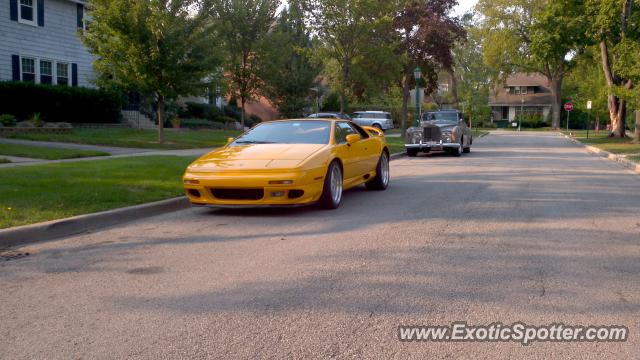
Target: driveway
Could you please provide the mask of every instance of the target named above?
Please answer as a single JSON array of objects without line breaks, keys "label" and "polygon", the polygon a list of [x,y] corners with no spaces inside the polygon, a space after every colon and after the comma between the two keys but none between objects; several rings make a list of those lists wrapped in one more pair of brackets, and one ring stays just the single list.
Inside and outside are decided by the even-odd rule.
[{"label": "driveway", "polygon": [[[311,209],[230,211],[193,208],[97,232],[4,252],[5,257],[28,251],[29,257],[0,262],[0,335],[4,359],[123,358],[147,359],[170,358],[453,358],[542,358],[611,359],[637,358],[640,351],[638,320],[640,316],[640,178],[615,164],[593,156],[559,136],[551,134],[503,132],[478,139],[472,153],[459,158],[431,155],[392,161],[392,186],[385,192],[369,192],[360,188],[345,194],[343,207],[333,212]],[[535,343],[526,347],[516,343],[399,343],[397,326],[447,324],[456,321],[480,324],[524,322],[535,326],[552,323],[626,325],[631,331],[627,343]]]}]

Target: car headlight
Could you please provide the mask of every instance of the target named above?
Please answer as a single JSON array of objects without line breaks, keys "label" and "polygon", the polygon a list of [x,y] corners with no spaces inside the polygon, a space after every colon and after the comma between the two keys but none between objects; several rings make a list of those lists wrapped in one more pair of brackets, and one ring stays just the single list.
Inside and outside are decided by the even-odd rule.
[{"label": "car headlight", "polygon": [[414,132],[412,135],[411,140],[412,144],[418,144],[422,141],[423,137],[423,134],[420,132]]},{"label": "car headlight", "polygon": [[452,133],[448,131],[444,131],[446,132],[442,132],[442,138],[443,142],[451,142]]}]

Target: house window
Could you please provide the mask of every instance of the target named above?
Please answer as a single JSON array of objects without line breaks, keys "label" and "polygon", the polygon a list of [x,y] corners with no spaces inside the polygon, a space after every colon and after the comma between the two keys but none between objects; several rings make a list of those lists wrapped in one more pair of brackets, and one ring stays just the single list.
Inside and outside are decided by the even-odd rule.
[{"label": "house window", "polygon": [[69,85],[69,65],[66,63],[60,63],[60,62],[56,64],[56,74],[57,84],[60,85]]},{"label": "house window", "polygon": [[35,19],[36,7],[35,0],[19,0],[19,21],[23,23],[32,24],[30,25],[35,25]]},{"label": "house window", "polygon": [[35,65],[35,59],[31,58],[24,58],[24,56],[21,60],[21,77],[22,81],[31,82],[35,82],[36,78]]},{"label": "house window", "polygon": [[525,87],[521,87],[521,93],[522,95],[526,95],[528,93],[528,89],[525,85]]},{"label": "house window", "polygon": [[40,60],[40,83],[43,84],[52,84],[53,82],[53,66],[51,61],[47,60]]},{"label": "house window", "polygon": [[520,95],[520,87],[514,87],[514,94],[516,95]]}]

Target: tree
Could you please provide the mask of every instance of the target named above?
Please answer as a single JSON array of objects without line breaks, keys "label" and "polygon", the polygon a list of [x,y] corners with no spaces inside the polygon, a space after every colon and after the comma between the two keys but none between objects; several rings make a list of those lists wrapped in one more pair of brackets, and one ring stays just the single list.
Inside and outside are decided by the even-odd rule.
[{"label": "tree", "polygon": [[483,43],[484,59],[488,65],[500,70],[503,77],[515,72],[540,73],[548,79],[553,97],[552,112],[552,128],[559,128],[562,104],[562,84],[565,76],[574,65],[575,54],[580,52],[586,41],[585,19],[583,15],[584,6],[582,0],[480,0],[476,8],[482,16],[481,27],[484,39]]},{"label": "tree", "polygon": [[[572,94],[572,99],[577,110],[583,113],[591,112],[592,120],[600,120],[600,117],[608,118],[607,103],[607,84],[602,70],[600,58],[600,49],[596,46],[589,46],[583,53],[575,57],[575,65],[571,72],[568,73],[563,84],[563,93],[568,94]],[[592,101],[592,109],[588,110],[586,107],[588,101]]]},{"label": "tree", "polygon": [[489,101],[489,95],[491,84],[491,79],[496,77],[494,70],[488,67],[483,61],[482,38],[479,30],[473,20],[474,13],[467,13],[462,18],[462,22],[464,27],[467,32],[467,37],[466,41],[461,41],[457,43],[453,50],[453,56],[454,60],[453,71],[457,85],[457,96],[461,103],[462,111],[469,116],[473,124],[484,123],[485,120],[490,120],[491,114],[491,109],[488,105]]},{"label": "tree", "polygon": [[254,100],[262,83],[260,76],[261,72],[261,65],[265,63],[262,58],[261,46],[275,20],[275,16],[279,1],[275,0],[210,0],[210,10],[216,20],[218,32],[222,40],[225,52],[224,69],[228,74],[230,95],[239,97],[241,104],[241,125],[244,129],[245,113],[245,106],[247,102]]},{"label": "tree", "polygon": [[429,0],[425,1],[410,1],[397,13],[394,19],[394,26],[400,38],[399,55],[406,59],[402,72],[402,79],[403,97],[401,122],[402,134],[406,129],[407,125],[408,103],[410,95],[410,88],[414,81],[414,69],[419,66],[422,70],[425,82],[425,93],[429,93],[437,88],[437,71],[440,67],[446,71],[451,71],[453,64],[452,48],[456,42],[465,38],[466,34],[458,20],[449,15],[456,4],[457,0]]},{"label": "tree", "polygon": [[638,1],[630,0],[588,0],[587,5],[587,17],[593,20],[591,31],[600,48],[602,67],[609,91],[608,100],[608,106],[612,128],[612,135],[616,137],[625,137],[625,120],[627,108],[627,102],[634,86],[634,77],[637,84],[638,79],[637,74],[638,57],[640,29],[640,11],[636,10],[638,6]]},{"label": "tree", "polygon": [[394,1],[378,0],[308,0],[306,6],[313,29],[322,43],[316,54],[318,58],[334,62],[338,69],[337,78],[338,91],[340,96],[340,111],[344,112],[346,108],[346,99],[352,88],[352,73],[354,64],[358,58],[364,58],[378,47],[389,34],[389,26],[391,22],[390,14],[393,8]]},{"label": "tree", "polygon": [[198,94],[205,85],[203,80],[214,71],[218,64],[214,48],[210,42],[211,29],[206,17],[196,0],[165,0],[143,1],[121,0],[92,0],[88,5],[90,23],[82,38],[87,47],[95,56],[94,67],[99,75],[98,84],[105,86],[114,86],[129,90],[153,94],[157,103],[158,141],[162,144],[164,140],[163,129],[165,118],[165,105],[167,100],[182,95]]},{"label": "tree", "polygon": [[264,54],[263,65],[261,69],[261,77],[264,83],[260,91],[276,107],[283,116],[291,118],[301,116],[304,108],[310,104],[309,97],[312,88],[320,71],[320,66],[310,60],[310,53],[313,48],[313,44],[305,24],[303,10],[298,2],[290,2],[289,7],[281,12],[276,25],[268,35],[264,44]]}]

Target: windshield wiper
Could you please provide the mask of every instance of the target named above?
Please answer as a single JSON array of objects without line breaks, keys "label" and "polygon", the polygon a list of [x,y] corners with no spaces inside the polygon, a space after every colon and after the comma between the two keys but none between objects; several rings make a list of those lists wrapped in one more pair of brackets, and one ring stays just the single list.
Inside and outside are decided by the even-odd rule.
[{"label": "windshield wiper", "polygon": [[264,141],[259,141],[245,140],[243,141],[236,141],[237,144],[274,144],[274,142]]}]

